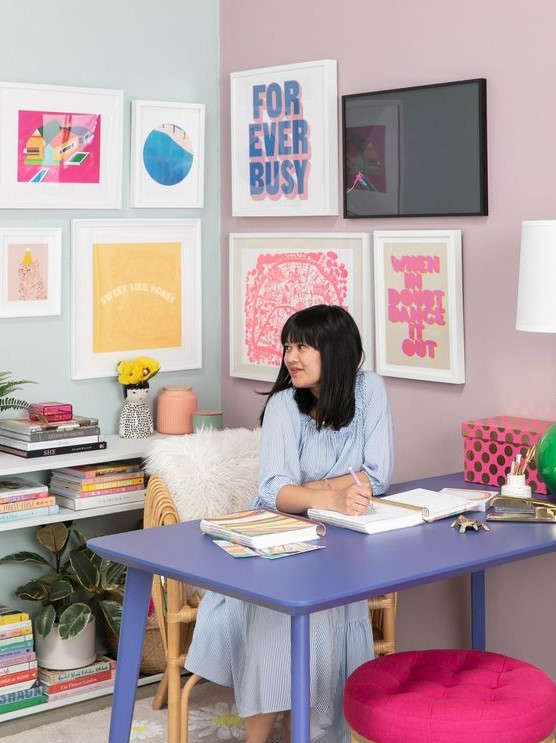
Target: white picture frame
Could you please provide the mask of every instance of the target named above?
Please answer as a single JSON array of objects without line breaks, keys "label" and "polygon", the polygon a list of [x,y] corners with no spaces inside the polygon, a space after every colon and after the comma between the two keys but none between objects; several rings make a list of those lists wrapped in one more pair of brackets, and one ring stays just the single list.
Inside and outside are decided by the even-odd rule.
[{"label": "white picture frame", "polygon": [[122,205],[122,163],[123,91],[117,90],[0,82],[0,208],[81,209],[119,209]]},{"label": "white picture frame", "polygon": [[339,214],[337,60],[319,60],[309,62],[249,70],[231,73],[231,142],[232,216],[282,216],[335,215]]},{"label": "white picture frame", "polygon": [[0,228],[0,318],[17,317],[54,316],[61,314],[61,274],[62,252],[62,230],[58,228]]},{"label": "white picture frame", "polygon": [[461,384],[465,381],[462,262],[461,230],[418,230],[396,231],[383,230],[374,232],[374,253],[376,368],[381,375],[429,381]]},{"label": "white picture frame", "polygon": [[117,376],[117,363],[122,359],[143,355],[154,357],[159,361],[162,372],[202,368],[201,273],[201,224],[199,219],[142,219],[100,220],[72,219],[71,269],[71,297],[72,379]]},{"label": "white picture frame", "polygon": [[230,337],[230,376],[271,382],[275,380],[281,361],[282,352],[280,332],[285,321],[293,312],[315,304],[340,304],[352,314],[360,330],[365,354],[365,368],[372,369],[374,357],[373,348],[372,288],[371,271],[370,235],[362,233],[233,233],[229,235],[230,295],[229,329]]},{"label": "white picture frame", "polygon": [[204,203],[205,104],[135,100],[132,104],[131,187],[130,201],[132,207],[147,208],[202,208]]}]

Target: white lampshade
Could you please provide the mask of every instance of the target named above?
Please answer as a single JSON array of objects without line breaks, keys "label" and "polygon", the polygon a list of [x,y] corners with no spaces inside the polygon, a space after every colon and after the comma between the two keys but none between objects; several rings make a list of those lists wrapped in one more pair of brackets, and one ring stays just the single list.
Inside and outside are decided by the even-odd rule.
[{"label": "white lampshade", "polygon": [[535,332],[556,333],[556,220],[522,221],[522,228],[516,323],[516,330]]}]

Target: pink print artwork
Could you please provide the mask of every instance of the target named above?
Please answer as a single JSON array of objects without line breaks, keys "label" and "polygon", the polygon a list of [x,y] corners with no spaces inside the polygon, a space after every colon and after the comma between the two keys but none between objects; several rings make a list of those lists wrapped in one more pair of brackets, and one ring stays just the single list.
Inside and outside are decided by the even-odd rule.
[{"label": "pink print artwork", "polygon": [[282,356],[280,333],[286,319],[294,312],[316,304],[334,304],[349,309],[346,305],[348,285],[348,270],[334,251],[321,251],[262,254],[257,258],[256,265],[247,274],[245,282],[245,342],[248,361],[252,363],[279,366]]},{"label": "pink print artwork", "polygon": [[48,270],[48,244],[34,244],[30,245],[21,243],[8,245],[8,300],[12,302],[18,301],[23,302],[42,300],[47,300]]},{"label": "pink print artwork", "polygon": [[100,176],[101,118],[98,114],[19,110],[18,115],[18,132],[17,177],[18,182],[43,183],[77,183],[98,184]]}]

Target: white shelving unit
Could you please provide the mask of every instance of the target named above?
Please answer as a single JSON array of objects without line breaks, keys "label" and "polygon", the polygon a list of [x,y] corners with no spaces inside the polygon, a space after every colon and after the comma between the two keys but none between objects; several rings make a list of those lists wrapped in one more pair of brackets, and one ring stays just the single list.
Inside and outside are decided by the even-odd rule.
[{"label": "white shelving unit", "polygon": [[[15,475],[23,476],[32,472],[48,472],[58,468],[144,457],[150,445],[155,440],[166,437],[162,435],[156,434],[148,438],[140,439],[123,439],[116,435],[108,435],[104,437],[107,443],[107,448],[103,450],[32,458],[28,459],[0,452],[0,477]],[[142,510],[142,503],[129,503],[77,511],[61,507],[58,514],[36,518],[21,519],[10,522],[0,523],[0,532],[29,528],[42,524],[96,517],[125,511]],[[94,698],[111,694],[114,687],[106,687],[102,689],[93,690],[57,701],[17,710],[0,715],[1,722],[47,711]],[[162,678],[161,674],[142,677],[139,681],[139,686],[157,682]]]}]

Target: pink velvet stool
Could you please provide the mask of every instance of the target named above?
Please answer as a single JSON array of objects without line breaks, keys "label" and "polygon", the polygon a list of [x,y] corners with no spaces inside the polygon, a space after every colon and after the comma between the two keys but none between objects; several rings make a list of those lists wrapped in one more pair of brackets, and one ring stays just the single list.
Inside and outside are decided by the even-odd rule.
[{"label": "pink velvet stool", "polygon": [[377,658],[362,665],[349,676],[344,691],[344,713],[351,730],[352,742],[373,743],[555,743],[554,732],[556,721],[556,686],[544,672],[531,664],[496,653],[471,650],[428,650],[412,652],[400,652]]}]

